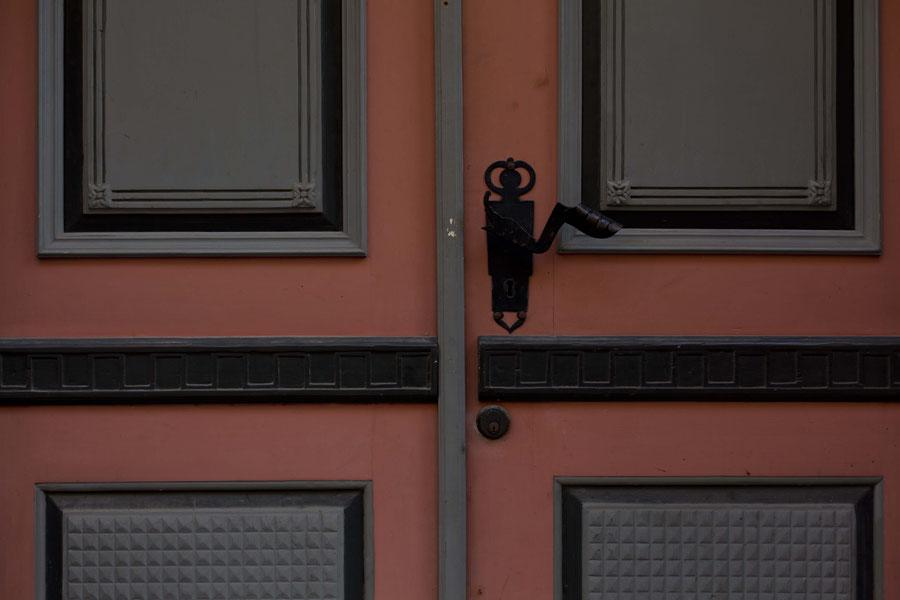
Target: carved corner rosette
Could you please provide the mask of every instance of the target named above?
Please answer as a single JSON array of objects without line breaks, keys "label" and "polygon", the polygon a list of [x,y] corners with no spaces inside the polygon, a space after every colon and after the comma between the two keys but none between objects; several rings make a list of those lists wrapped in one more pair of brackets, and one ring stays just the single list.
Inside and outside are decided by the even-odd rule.
[{"label": "carved corner rosette", "polygon": [[631,196],[631,185],[629,180],[607,180],[607,204],[613,206],[620,206],[629,203]]},{"label": "carved corner rosette", "polygon": [[816,206],[831,206],[833,202],[832,185],[830,180],[810,180],[807,194],[810,204]]},{"label": "carved corner rosette", "polygon": [[291,206],[297,208],[316,208],[315,197],[315,182],[299,182],[294,184],[293,189],[293,201]]},{"label": "carved corner rosette", "polygon": [[112,202],[109,193],[109,185],[105,183],[91,183],[88,187],[88,206],[93,209],[112,208]]}]

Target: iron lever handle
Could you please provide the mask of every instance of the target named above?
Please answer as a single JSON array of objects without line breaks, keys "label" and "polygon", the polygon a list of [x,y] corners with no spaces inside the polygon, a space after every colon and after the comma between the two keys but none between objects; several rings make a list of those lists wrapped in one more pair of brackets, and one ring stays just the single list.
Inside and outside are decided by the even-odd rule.
[{"label": "iron lever handle", "polygon": [[570,207],[557,202],[537,241],[514,219],[502,216],[491,207],[490,192],[485,192],[484,203],[487,224],[482,228],[487,231],[514,245],[528,250],[535,254],[544,253],[549,249],[563,223],[568,223],[591,237],[604,239],[612,236],[623,228],[621,224],[580,203],[576,206]]},{"label": "iron lever handle", "polygon": [[[533,255],[547,252],[563,223],[569,223],[587,235],[596,238],[609,238],[623,228],[621,224],[582,204],[572,207],[557,202],[538,239],[533,238],[534,220],[533,202],[520,198],[534,187],[536,173],[528,163],[509,158],[491,164],[485,172],[485,182],[488,188],[483,200],[486,218],[485,229],[487,233],[489,274],[492,278],[492,304],[494,320],[510,334],[526,321],[528,304],[528,281],[532,271]],[[518,318],[511,326],[503,320],[504,311],[514,312]],[[499,187],[492,180],[492,172],[499,169]],[[519,168],[529,175],[529,181],[523,185]],[[500,196],[499,200],[491,201],[492,191]]]}]

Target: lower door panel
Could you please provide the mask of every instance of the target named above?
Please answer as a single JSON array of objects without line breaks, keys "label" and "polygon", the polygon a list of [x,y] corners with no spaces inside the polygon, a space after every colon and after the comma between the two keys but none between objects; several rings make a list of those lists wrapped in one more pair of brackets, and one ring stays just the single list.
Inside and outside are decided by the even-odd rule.
[{"label": "lower door panel", "polygon": [[169,598],[219,599],[234,598],[273,600],[284,598],[361,600],[372,595],[371,485],[363,482],[283,482],[275,483],[85,484],[40,484],[36,491],[37,598],[70,600],[163,600]]},{"label": "lower door panel", "polygon": [[881,482],[871,478],[620,478],[558,478],[557,483],[557,550],[559,594],[563,599],[679,598],[836,599],[877,598],[875,582],[881,580]]}]

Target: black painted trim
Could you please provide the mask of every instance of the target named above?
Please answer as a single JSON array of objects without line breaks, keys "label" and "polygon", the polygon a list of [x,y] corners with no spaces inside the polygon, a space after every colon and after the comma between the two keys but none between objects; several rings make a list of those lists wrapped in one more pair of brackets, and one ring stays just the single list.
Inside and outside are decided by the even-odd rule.
[{"label": "black painted trim", "polygon": [[341,338],[272,338],[19,339],[0,339],[0,404],[71,404],[209,402],[229,403],[266,401],[283,402],[437,402],[437,344],[434,338]]},{"label": "black painted trim", "polygon": [[478,338],[479,398],[482,402],[525,401],[680,400],[687,401],[748,400],[791,401],[900,401],[900,337],[508,337],[492,336]]}]

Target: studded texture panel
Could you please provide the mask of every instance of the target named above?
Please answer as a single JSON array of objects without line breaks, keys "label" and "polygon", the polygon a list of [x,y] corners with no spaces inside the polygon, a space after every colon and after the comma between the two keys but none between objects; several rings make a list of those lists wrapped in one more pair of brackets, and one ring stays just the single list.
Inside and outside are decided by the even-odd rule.
[{"label": "studded texture panel", "polygon": [[851,600],[855,595],[853,558],[856,554],[853,505],[676,505],[672,506],[604,505],[589,503],[583,507],[583,598],[594,600],[619,600],[640,598],[654,600],[727,598],[731,600]]},{"label": "studded texture panel", "polygon": [[341,509],[336,507],[284,509],[227,510],[212,509],[148,511],[66,511],[63,523],[63,600],[150,600],[181,599],[204,600],[270,599],[343,600],[343,522]]}]

